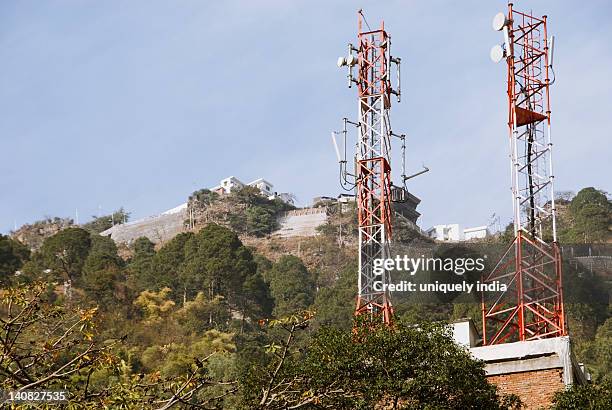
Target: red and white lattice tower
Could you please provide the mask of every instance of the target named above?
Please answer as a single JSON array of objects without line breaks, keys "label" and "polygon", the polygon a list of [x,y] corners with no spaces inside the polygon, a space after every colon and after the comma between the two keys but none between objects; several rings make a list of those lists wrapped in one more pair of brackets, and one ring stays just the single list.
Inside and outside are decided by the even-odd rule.
[{"label": "red and white lattice tower", "polygon": [[[402,193],[402,188],[394,187],[391,181],[391,140],[392,134],[389,115],[392,93],[399,98],[399,59],[392,58],[390,54],[391,42],[382,22],[381,28],[376,30],[364,29],[364,18],[360,11],[359,22],[358,44],[356,48],[349,44],[349,57],[341,57],[337,65],[348,67],[349,86],[356,83],[358,91],[358,121],[354,123],[358,131],[357,151],[355,161],[355,181],[359,231],[359,254],[358,291],[355,315],[360,316],[366,315],[373,320],[380,320],[389,325],[393,314],[393,309],[388,291],[384,285],[391,283],[388,270],[376,275],[374,268],[374,259],[390,258],[390,242],[392,234],[392,190]],[[390,77],[392,63],[396,65],[398,70],[398,86],[393,90]],[[352,67],[357,67],[357,76],[353,77]]]},{"label": "red and white lattice tower", "polygon": [[558,244],[553,183],[550,98],[549,89],[551,84],[549,75],[552,71],[552,41],[548,37],[546,16],[540,18],[516,11],[510,2],[507,15],[500,13],[494,18],[493,28],[504,32],[504,47],[496,46],[491,50],[491,56],[496,62],[505,58],[507,65],[508,122],[510,149],[514,230],[514,240],[492,272],[484,276],[483,281],[487,283],[502,283],[508,286],[507,291],[490,296],[483,292],[482,314],[483,326],[483,341],[485,345],[562,336],[567,334],[564,312],[562,286],[562,262]]}]

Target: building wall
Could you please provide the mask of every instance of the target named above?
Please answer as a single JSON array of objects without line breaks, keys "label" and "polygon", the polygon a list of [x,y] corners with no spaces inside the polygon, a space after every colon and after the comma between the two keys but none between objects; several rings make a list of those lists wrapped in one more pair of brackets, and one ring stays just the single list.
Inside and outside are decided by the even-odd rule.
[{"label": "building wall", "polygon": [[461,227],[457,224],[447,224],[445,225],[436,225],[431,228],[427,231],[428,235],[432,238],[441,241],[459,241],[463,239]]},{"label": "building wall", "polygon": [[563,369],[559,368],[539,370],[488,376],[489,383],[496,384],[501,394],[514,394],[518,396],[526,406],[527,409],[532,409],[549,408],[552,403],[552,399],[555,393],[564,389],[565,387],[563,380]]},{"label": "building wall", "polygon": [[487,226],[483,226],[479,227],[469,228],[464,229],[464,240],[478,239],[482,239],[487,237],[488,235],[488,231]]}]

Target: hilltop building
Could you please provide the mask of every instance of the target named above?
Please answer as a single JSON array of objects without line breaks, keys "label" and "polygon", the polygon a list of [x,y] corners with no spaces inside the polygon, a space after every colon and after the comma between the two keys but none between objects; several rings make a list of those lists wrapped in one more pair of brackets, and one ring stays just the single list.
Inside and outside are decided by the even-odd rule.
[{"label": "hilltop building", "polygon": [[255,179],[254,181],[248,183],[244,183],[234,176],[229,176],[229,177],[222,179],[218,185],[209,189],[212,191],[222,195],[228,194],[235,190],[243,188],[246,186],[254,187],[259,189],[262,195],[266,196],[270,200],[277,198],[288,204],[295,205],[295,199],[293,195],[289,193],[279,193],[274,191],[274,185],[270,182],[262,178]]},{"label": "hilltop building", "polygon": [[481,226],[462,229],[459,224],[442,224],[440,225],[435,225],[427,230],[426,233],[430,238],[440,241],[449,241],[451,242],[466,241],[478,239],[483,239],[489,236],[489,232],[487,226]]}]

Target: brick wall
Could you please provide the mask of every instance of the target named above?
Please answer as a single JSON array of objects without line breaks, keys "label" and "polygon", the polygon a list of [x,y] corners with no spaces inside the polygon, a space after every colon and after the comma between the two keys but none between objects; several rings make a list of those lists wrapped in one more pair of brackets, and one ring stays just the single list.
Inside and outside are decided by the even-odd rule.
[{"label": "brick wall", "polygon": [[553,395],[558,391],[564,389],[564,385],[562,377],[563,369],[548,369],[541,370],[489,376],[488,380],[492,383],[498,386],[500,393],[507,394],[515,394],[521,398],[527,409],[531,409],[550,408]]}]

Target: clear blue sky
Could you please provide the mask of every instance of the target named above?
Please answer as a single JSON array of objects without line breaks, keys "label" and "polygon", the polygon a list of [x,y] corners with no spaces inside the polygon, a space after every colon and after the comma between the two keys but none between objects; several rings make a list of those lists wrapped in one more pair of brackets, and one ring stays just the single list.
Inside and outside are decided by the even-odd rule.
[{"label": "clear blue sky", "polygon": [[[356,119],[356,93],[345,86],[345,73],[334,64],[356,34],[356,10],[362,6],[371,26],[383,19],[393,40],[393,54],[402,58],[403,102],[392,107],[393,130],[408,134],[409,170],[417,171],[424,162],[432,171],[409,184],[412,192],[422,199],[420,224],[425,228],[435,223],[458,223],[468,226],[485,224],[494,211],[507,223],[511,212],[506,132],[505,67],[489,62],[489,48],[501,39],[491,28],[491,16],[507,7],[504,1],[194,1],[0,1],[0,233],[47,216],[73,216],[77,207],[82,219],[123,206],[138,218],[179,205],[193,190],[212,186],[229,174],[246,181],[262,176],[274,183],[276,190],[294,192],[302,204],[308,204],[313,196],[338,194],[337,167],[329,135],[344,116]],[[555,62],[557,81],[552,90],[553,132],[557,190],[577,190],[588,185],[611,190],[612,152],[610,147],[612,68],[612,2],[517,1],[515,6],[549,16],[549,30],[556,35]]]}]

